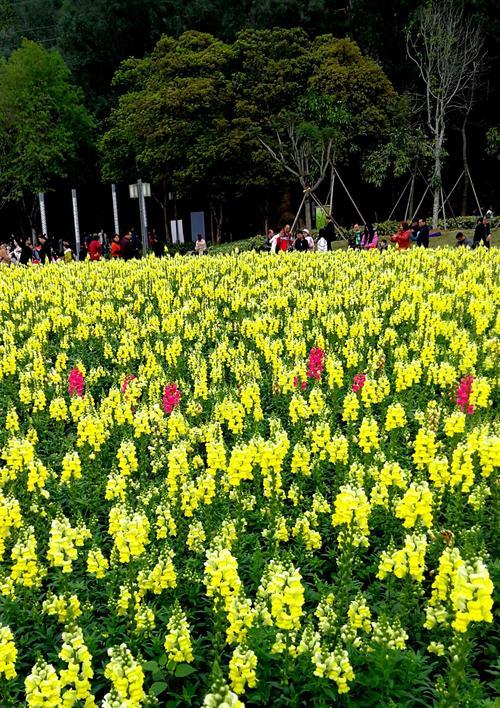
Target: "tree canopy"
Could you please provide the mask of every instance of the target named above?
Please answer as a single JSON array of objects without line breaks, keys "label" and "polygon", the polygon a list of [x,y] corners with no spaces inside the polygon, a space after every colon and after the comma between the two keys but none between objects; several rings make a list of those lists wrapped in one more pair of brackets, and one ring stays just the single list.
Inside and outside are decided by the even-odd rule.
[{"label": "tree canopy", "polygon": [[[227,44],[208,34],[189,31],[177,39],[162,37],[149,58],[125,61],[115,76],[114,84],[120,95],[101,142],[104,176],[109,179],[122,179],[138,171],[154,181],[166,180],[172,189],[185,193],[203,186],[213,200],[235,195],[249,187],[265,187],[270,178],[280,176],[295,162],[302,188],[312,180],[314,188],[320,184],[330,163],[341,160],[351,151],[379,143],[388,134],[398,95],[382,70],[374,61],[364,56],[354,42],[326,35],[312,41],[301,29],[277,30],[247,30],[240,33],[233,44]],[[295,154],[290,131],[290,127],[300,144],[300,155]],[[271,161],[274,151],[284,151],[285,159]],[[307,163],[306,173],[300,175],[300,160]]]},{"label": "tree canopy", "polygon": [[83,92],[72,83],[70,73],[59,53],[53,50],[46,50],[36,43],[24,39],[20,48],[11,54],[9,59],[0,61],[0,190],[4,200],[19,200],[28,192],[35,194],[48,188],[53,177],[66,177],[71,167],[77,160],[80,148],[90,141],[94,122],[83,104]]}]

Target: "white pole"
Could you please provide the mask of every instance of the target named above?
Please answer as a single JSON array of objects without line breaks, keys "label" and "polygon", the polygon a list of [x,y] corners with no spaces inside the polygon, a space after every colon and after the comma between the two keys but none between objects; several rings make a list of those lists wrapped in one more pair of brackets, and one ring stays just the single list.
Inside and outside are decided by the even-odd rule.
[{"label": "white pole", "polygon": [[147,236],[147,220],[145,206],[145,202],[143,188],[143,184],[140,178],[137,183],[138,191],[138,196],[140,215],[141,226],[142,242],[142,246],[143,256],[146,256],[147,252],[148,245]]},{"label": "white pole", "polygon": [[142,185],[141,191],[142,205],[144,225],[145,240],[146,248],[146,252],[148,247],[148,226],[147,213],[146,200],[144,192],[144,186]]},{"label": "white pole", "polygon": [[450,199],[455,190],[462,178],[465,174],[465,172],[463,169],[459,177],[451,190],[448,194],[448,200]]},{"label": "white pole", "polygon": [[48,236],[47,231],[46,211],[45,206],[45,196],[43,192],[40,192],[38,196],[39,196],[40,209],[41,221],[42,234],[44,234]]},{"label": "white pole", "polygon": [[80,249],[80,232],[78,211],[77,196],[76,189],[72,189],[72,196],[73,210],[74,222],[75,238],[76,260],[79,261]]},{"label": "white pole", "polygon": [[112,183],[111,187],[112,193],[112,202],[113,208],[114,224],[115,234],[120,234],[119,228],[118,207],[117,200],[116,185]]},{"label": "white pole", "polygon": [[404,221],[406,222],[408,218],[410,206],[412,199],[414,187],[414,174],[411,181],[411,182],[409,194],[408,196],[407,207],[406,206]]}]

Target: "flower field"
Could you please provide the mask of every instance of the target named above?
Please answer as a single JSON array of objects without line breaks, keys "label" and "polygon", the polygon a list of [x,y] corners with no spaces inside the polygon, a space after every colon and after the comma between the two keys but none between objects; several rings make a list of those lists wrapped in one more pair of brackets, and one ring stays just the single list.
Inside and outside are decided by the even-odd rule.
[{"label": "flower field", "polygon": [[498,633],[493,622],[495,570],[498,576],[500,427],[494,411],[498,403],[500,252],[414,250],[406,254],[341,252],[325,255],[256,255],[0,269],[0,706],[142,706],[494,706]]}]

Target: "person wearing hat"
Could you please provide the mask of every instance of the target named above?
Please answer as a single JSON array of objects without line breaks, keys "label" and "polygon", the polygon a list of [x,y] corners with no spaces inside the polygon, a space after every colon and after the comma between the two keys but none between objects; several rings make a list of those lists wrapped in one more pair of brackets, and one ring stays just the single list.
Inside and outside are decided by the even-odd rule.
[{"label": "person wearing hat", "polygon": [[317,242],[317,249],[318,253],[326,253],[328,250],[328,243],[324,235],[322,234],[321,234]]}]

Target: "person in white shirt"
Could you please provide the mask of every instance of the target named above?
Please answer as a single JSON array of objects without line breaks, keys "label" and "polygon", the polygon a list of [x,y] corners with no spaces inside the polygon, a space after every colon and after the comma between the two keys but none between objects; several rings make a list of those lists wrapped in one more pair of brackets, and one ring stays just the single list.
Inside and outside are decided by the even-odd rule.
[{"label": "person in white shirt", "polygon": [[328,244],[326,239],[324,236],[320,236],[320,237],[317,242],[317,251],[320,253],[324,253],[328,251]]},{"label": "person in white shirt", "polygon": [[314,240],[310,233],[307,229],[303,229],[304,237],[308,245],[308,251],[313,253],[314,249]]},{"label": "person in white shirt", "polygon": [[270,253],[276,254],[275,253],[277,252],[277,248],[279,237],[279,233],[273,233],[273,234],[270,239],[269,244],[270,242]]}]

